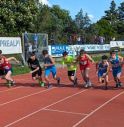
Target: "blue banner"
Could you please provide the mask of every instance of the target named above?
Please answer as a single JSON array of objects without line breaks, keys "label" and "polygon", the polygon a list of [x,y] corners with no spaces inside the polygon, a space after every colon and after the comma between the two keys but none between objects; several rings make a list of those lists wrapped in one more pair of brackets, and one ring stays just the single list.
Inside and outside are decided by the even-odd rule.
[{"label": "blue banner", "polygon": [[66,51],[70,54],[68,55],[73,55],[73,51],[69,49],[71,48],[67,45],[51,45],[51,55],[55,56],[59,56],[58,57],[63,55],[61,54],[65,51]]}]

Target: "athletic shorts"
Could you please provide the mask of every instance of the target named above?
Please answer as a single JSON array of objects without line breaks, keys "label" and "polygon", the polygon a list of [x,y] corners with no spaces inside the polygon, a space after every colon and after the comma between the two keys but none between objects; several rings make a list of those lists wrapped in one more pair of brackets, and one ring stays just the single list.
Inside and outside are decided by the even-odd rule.
[{"label": "athletic shorts", "polygon": [[45,70],[45,76],[47,76],[47,78],[50,74],[51,72],[52,74],[52,76],[55,77],[56,75],[56,67],[54,66],[50,66],[52,67],[47,67]]},{"label": "athletic shorts", "polygon": [[0,69],[0,76],[3,76],[5,74],[4,70]]},{"label": "athletic shorts", "polygon": [[36,77],[37,74],[39,78],[40,77],[42,76],[42,69],[39,69],[39,70],[33,73],[32,72],[32,77]]},{"label": "athletic shorts", "polygon": [[98,71],[98,76],[99,78],[103,76],[104,73],[107,73],[104,71]]},{"label": "athletic shorts", "polygon": [[72,71],[68,71],[68,76],[75,76],[76,71],[74,70]]},{"label": "athletic shorts", "polygon": [[86,64],[88,65],[83,66],[85,65],[80,65],[80,69],[81,71],[86,69],[89,68],[90,68],[90,64]]},{"label": "athletic shorts", "polygon": [[6,75],[10,70],[12,73],[12,68],[9,68],[4,70],[5,72]]},{"label": "athletic shorts", "polygon": [[113,72],[113,76],[116,77],[119,75],[117,74],[121,74],[121,69],[114,69]]}]

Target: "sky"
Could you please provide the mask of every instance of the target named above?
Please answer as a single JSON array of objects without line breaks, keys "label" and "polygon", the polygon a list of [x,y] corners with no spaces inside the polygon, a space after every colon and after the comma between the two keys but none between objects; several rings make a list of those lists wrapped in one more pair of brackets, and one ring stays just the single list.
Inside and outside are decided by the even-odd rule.
[{"label": "sky", "polygon": [[[105,15],[104,11],[109,9],[110,5],[110,4],[112,0],[39,0],[41,1],[45,4],[48,4],[50,6],[54,5],[58,5],[63,9],[65,9],[69,11],[72,18],[74,19],[76,14],[80,11],[81,7],[82,9],[85,13],[87,12],[89,16],[92,21],[93,22],[94,22],[98,21],[101,17]],[[115,0],[116,5],[119,6],[120,4],[120,3],[124,2],[124,0]]]}]

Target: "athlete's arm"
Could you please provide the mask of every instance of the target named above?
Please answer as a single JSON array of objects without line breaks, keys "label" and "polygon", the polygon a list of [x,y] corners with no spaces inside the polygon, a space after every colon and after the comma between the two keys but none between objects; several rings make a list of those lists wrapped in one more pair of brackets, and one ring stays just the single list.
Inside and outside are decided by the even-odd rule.
[{"label": "athlete's arm", "polygon": [[108,61],[108,65],[106,75],[108,74],[110,69],[109,63]]},{"label": "athlete's arm", "polygon": [[108,60],[109,67],[109,71],[112,71],[112,64],[110,58]]},{"label": "athlete's arm", "polygon": [[77,56],[76,60],[75,60],[77,64],[79,62],[80,56]]},{"label": "athlete's arm", "polygon": [[13,60],[17,63],[19,63],[19,61],[14,57],[10,57],[6,59],[9,61]]},{"label": "athlete's arm", "polygon": [[28,63],[28,67],[31,68],[30,59],[30,57],[27,62]]},{"label": "athlete's arm", "polygon": [[96,66],[96,71],[98,71],[98,67],[99,63],[97,61]]},{"label": "athlete's arm", "polygon": [[31,73],[33,73],[39,70],[41,68],[37,67],[36,69],[30,72]]},{"label": "athlete's arm", "polygon": [[97,62],[96,65],[96,74],[98,74],[99,66],[99,62]]},{"label": "athlete's arm", "polygon": [[90,57],[87,53],[86,55],[91,62],[94,63],[96,62],[91,58],[91,55]]},{"label": "athlete's arm", "polygon": [[118,56],[119,59],[122,64],[123,61],[124,63],[123,58],[122,56]]}]

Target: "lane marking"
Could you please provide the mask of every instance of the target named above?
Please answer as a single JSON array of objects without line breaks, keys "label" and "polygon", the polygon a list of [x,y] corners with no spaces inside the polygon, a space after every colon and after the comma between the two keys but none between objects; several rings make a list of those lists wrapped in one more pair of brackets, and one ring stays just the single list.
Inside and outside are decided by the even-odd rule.
[{"label": "lane marking", "polygon": [[20,86],[12,88],[5,90],[1,90],[0,93],[1,93],[14,90],[17,89],[22,88],[24,86]]},{"label": "lane marking", "polygon": [[76,127],[80,124],[84,122],[85,120],[91,116],[96,112],[107,105],[108,104],[114,100],[121,95],[124,94],[124,91],[122,91],[122,92],[113,97],[107,101],[97,108],[90,113],[85,117],[78,122],[74,125],[71,127]]},{"label": "lane marking", "polygon": [[23,99],[27,98],[31,96],[32,96],[43,93],[47,91],[49,91],[53,89],[57,89],[54,87],[50,89],[47,89],[34,93],[21,97],[10,101],[8,101],[4,103],[0,104],[0,106],[3,106],[10,103]]},{"label": "lane marking", "polygon": [[83,90],[81,91],[66,97],[60,100],[55,102],[40,109],[25,116],[19,119],[18,119],[15,121],[11,123],[4,126],[4,127],[8,127],[17,123],[27,118],[36,114],[37,113],[38,113],[43,110],[49,107],[61,102],[73,97],[82,93],[88,90]]},{"label": "lane marking", "polygon": [[[0,105],[1,106],[14,102],[22,99],[25,98],[25,96],[22,97],[9,101],[6,102],[1,104]],[[92,78],[96,77],[94,76],[90,77]],[[30,97],[30,95],[26,96],[26,97]],[[7,91],[11,90],[10,88],[9,90],[5,90]],[[22,87],[24,88],[24,86],[19,86]],[[34,94],[35,94],[35,93],[34,92]],[[32,94],[31,95],[32,97]]]},{"label": "lane marking", "polygon": [[49,109],[48,108],[43,110],[56,112],[68,114],[79,115],[84,115],[82,116],[86,115],[84,116],[89,115],[84,113],[71,112],[59,110]]}]

